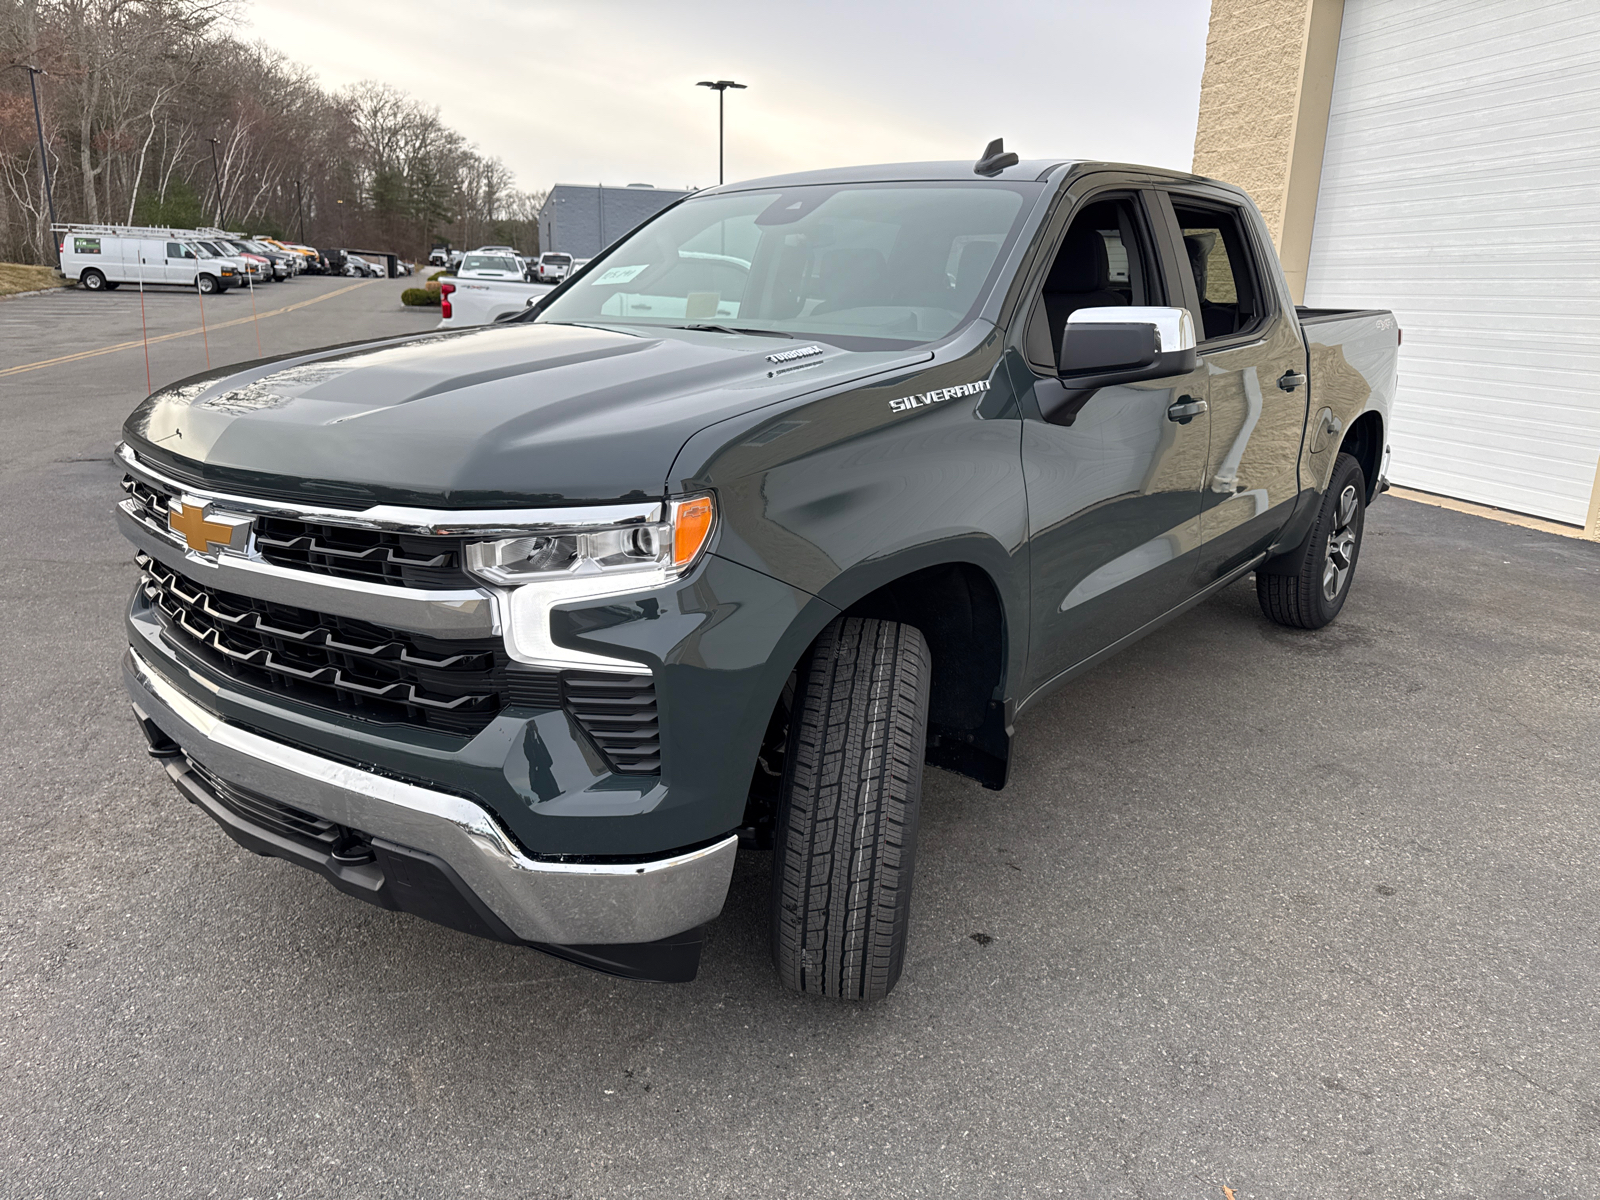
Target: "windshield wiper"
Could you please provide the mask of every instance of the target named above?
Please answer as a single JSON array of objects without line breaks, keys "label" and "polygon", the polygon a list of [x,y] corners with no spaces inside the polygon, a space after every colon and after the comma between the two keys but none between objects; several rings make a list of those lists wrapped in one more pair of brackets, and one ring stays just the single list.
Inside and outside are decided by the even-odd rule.
[{"label": "windshield wiper", "polygon": [[795,335],[782,331],[744,327],[733,327],[717,324],[697,323],[682,325],[670,325],[661,327],[694,331],[778,337],[792,339]]}]

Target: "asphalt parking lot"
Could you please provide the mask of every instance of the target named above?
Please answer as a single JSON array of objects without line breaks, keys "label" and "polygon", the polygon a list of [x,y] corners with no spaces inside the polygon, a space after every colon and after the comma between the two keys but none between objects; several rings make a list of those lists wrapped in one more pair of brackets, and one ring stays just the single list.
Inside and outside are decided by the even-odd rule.
[{"label": "asphalt parking lot", "polygon": [[[137,292],[0,300],[0,482],[6,508],[1,628],[0,1191],[9,1196],[245,1197],[1040,1196],[1187,1198],[1600,1196],[1600,546],[1386,497],[1372,509],[1353,597],[1333,627],[1307,635],[1266,624],[1247,585],[1236,586],[1074,684],[1020,722],[1012,786],[998,794],[937,770],[928,774],[910,955],[898,990],[877,1007],[838,1006],[780,991],[766,955],[764,856],[745,854],[694,984],[637,986],[359,904],[285,864],[248,855],[182,800],[144,753],[120,686],[121,612],[135,572],[108,515],[119,493],[108,450],[146,383],[141,349],[89,353],[140,337]],[[401,310],[396,282],[306,278],[257,292],[257,312],[315,301],[247,323],[248,295],[208,298],[203,342],[193,295],[147,296],[154,384],[258,354],[433,327],[437,310]]]}]

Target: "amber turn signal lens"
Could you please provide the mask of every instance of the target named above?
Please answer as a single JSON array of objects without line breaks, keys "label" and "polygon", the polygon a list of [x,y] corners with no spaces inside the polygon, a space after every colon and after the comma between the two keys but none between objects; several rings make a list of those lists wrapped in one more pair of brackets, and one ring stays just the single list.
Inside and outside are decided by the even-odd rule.
[{"label": "amber turn signal lens", "polygon": [[673,507],[674,549],[673,562],[676,567],[686,566],[696,558],[709,538],[714,522],[714,505],[711,497],[705,496],[681,501],[674,501]]}]

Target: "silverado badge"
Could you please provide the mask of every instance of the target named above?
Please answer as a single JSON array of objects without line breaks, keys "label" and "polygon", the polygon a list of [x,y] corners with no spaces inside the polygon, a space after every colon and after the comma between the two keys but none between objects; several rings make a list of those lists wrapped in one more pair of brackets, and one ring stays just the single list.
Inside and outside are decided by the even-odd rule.
[{"label": "silverado badge", "polygon": [[985,380],[934,390],[920,394],[896,399],[889,402],[891,410],[895,412],[904,412],[921,406],[936,404],[944,400],[977,394],[989,390],[990,386],[989,382]]}]

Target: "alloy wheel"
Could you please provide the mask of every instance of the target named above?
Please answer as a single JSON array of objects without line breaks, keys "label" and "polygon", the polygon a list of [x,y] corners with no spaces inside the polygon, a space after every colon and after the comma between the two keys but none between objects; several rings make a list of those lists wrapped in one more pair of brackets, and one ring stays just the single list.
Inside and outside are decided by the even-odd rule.
[{"label": "alloy wheel", "polygon": [[1356,532],[1354,526],[1358,503],[1356,486],[1351,484],[1345,487],[1339,496],[1333,529],[1329,535],[1322,583],[1324,596],[1330,603],[1338,598],[1348,581],[1354,560],[1356,545]]}]

